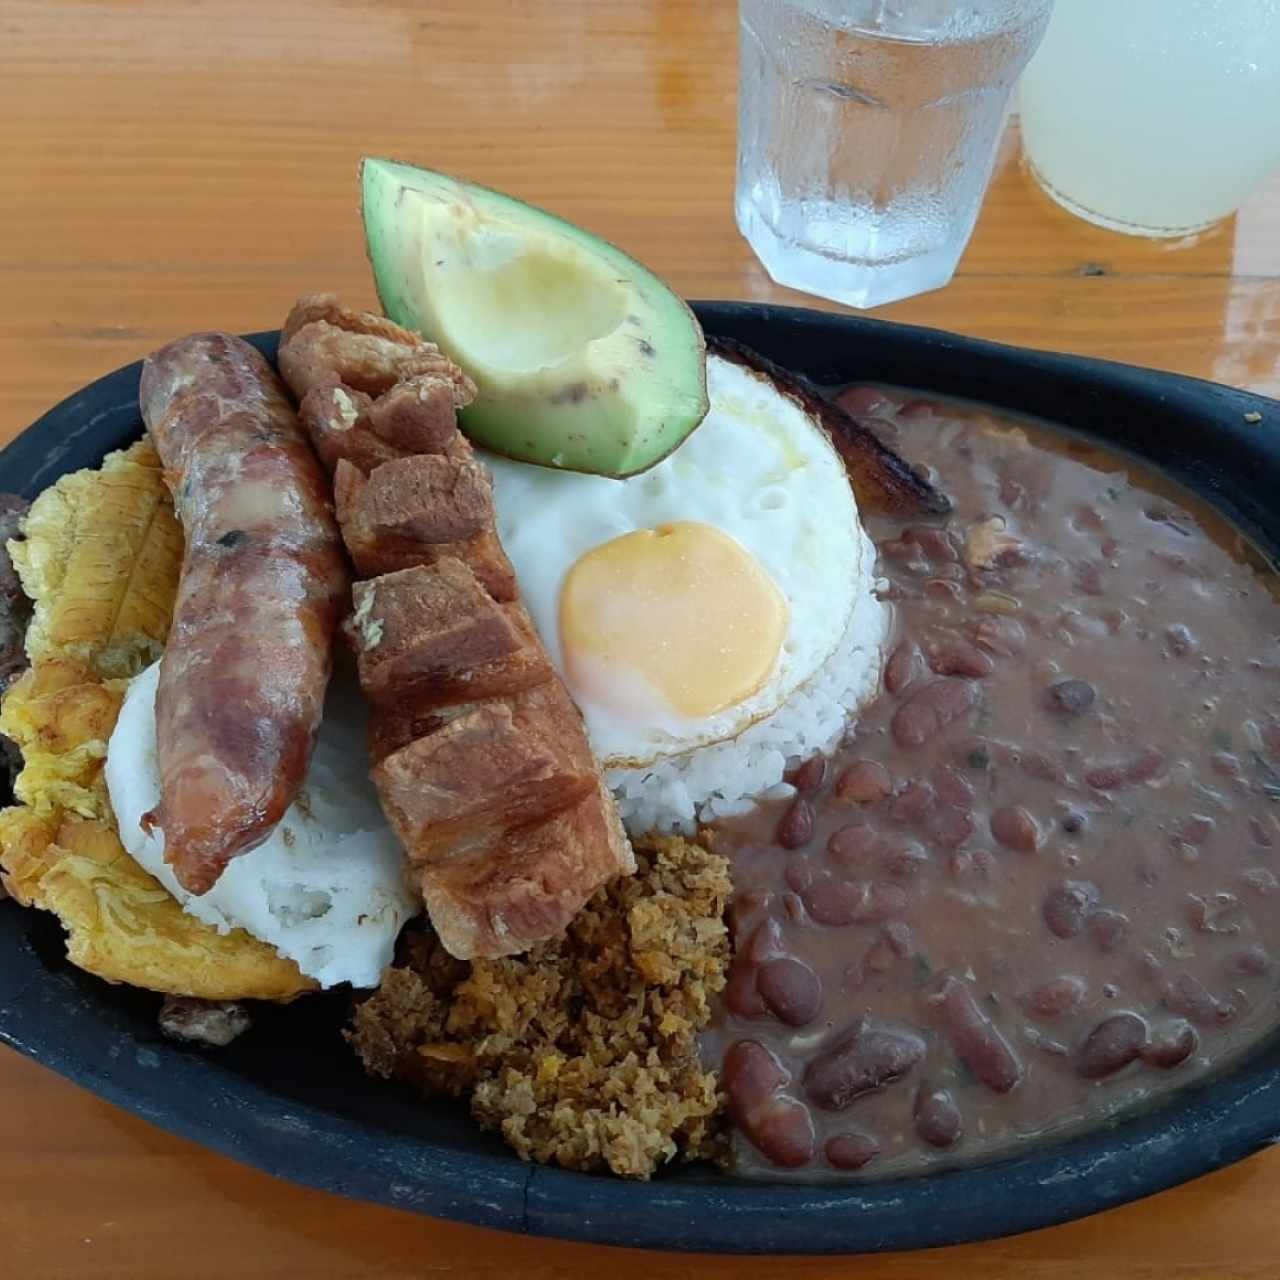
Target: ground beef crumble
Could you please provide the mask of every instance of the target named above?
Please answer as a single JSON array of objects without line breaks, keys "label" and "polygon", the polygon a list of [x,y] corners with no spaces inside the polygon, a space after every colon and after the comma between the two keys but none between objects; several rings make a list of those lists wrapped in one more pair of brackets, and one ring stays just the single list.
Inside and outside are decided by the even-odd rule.
[{"label": "ground beef crumble", "polygon": [[724,1129],[716,1076],[701,1066],[696,1036],[711,1014],[711,998],[724,986],[729,947],[723,914],[731,888],[726,859],[684,839],[647,837],[636,843],[637,872],[600,890],[572,922],[565,937],[519,957],[461,963],[448,956],[428,927],[405,936],[399,961],[388,972],[379,990],[356,1008],[349,1038],[370,1074],[409,1082],[427,1093],[469,1098],[473,1115],[486,1127],[499,1129],[521,1158],[645,1179],[669,1160],[713,1158],[723,1153]]}]

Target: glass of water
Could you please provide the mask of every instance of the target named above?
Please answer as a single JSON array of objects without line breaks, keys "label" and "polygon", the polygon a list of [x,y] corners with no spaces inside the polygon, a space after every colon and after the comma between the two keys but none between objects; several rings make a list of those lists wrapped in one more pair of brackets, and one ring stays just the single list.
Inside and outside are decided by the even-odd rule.
[{"label": "glass of water", "polygon": [[1152,237],[1184,235],[1204,228],[1234,212],[1265,175],[1280,165],[1280,0],[1060,0],[1043,42],[1027,69],[1020,89],[1023,142],[1034,174],[1049,195],[1078,216],[1111,229]]},{"label": "glass of water", "polygon": [[972,231],[992,167],[1011,88],[1044,33],[1054,0],[740,0],[740,59],[736,215],[739,228],[775,282],[857,307],[871,307],[939,287],[949,281]]}]

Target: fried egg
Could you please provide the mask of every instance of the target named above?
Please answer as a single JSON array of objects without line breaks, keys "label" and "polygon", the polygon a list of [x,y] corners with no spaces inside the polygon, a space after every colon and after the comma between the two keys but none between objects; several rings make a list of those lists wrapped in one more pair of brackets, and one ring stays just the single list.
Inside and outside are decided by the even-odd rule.
[{"label": "fried egg", "polygon": [[708,359],[709,414],[674,454],[641,475],[623,480],[547,469],[491,456],[498,530],[541,638],[584,715],[593,750],[606,768],[634,768],[734,737],[772,714],[821,669],[846,633],[856,602],[870,591],[874,552],[862,531],[846,468],[819,424],[765,377],[715,355]]},{"label": "fried egg", "polygon": [[331,684],[316,745],[302,789],[266,842],[232,860],[209,892],[196,896],[181,888],[164,858],[164,831],[144,832],[140,819],[159,802],[160,782],[156,750],[155,700],[160,666],[158,661],[131,682],[109,743],[105,774],[122,845],[189,913],[225,934],[238,927],[269,945],[326,988],[346,981],[358,987],[376,987],[391,958],[400,929],[418,910],[407,882],[402,846],[389,827],[370,779],[364,729],[368,714],[352,673],[337,672]]}]

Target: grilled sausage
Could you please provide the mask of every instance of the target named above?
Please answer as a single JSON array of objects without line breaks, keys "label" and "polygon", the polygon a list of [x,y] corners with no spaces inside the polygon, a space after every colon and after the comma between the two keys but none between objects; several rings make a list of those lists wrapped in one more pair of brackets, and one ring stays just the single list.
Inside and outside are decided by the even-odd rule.
[{"label": "grilled sausage", "polygon": [[166,858],[180,883],[192,893],[207,892],[231,859],[264,841],[296,795],[306,774],[331,670],[334,635],[348,594],[349,576],[333,514],[328,482],[274,372],[257,350],[233,335],[206,332],[178,340],[149,356],[144,365],[140,389],[141,413],[156,443],[185,533],[186,548],[171,634],[162,661],[156,710],[161,801],[143,820],[165,832]]}]

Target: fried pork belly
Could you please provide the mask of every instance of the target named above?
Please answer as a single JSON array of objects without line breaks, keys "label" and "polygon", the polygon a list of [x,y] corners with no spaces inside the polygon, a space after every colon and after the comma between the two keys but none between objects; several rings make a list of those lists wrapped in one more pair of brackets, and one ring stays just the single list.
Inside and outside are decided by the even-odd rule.
[{"label": "fried pork belly", "polygon": [[466,959],[508,956],[561,934],[583,904],[614,877],[634,871],[633,855],[590,750],[580,715],[555,672],[519,597],[514,573],[497,537],[490,476],[456,426],[456,412],[474,397],[474,385],[435,346],[380,317],[347,310],[328,294],[301,299],[286,321],[279,362],[319,456],[332,471],[337,518],[359,577],[347,630],[358,656],[360,680],[373,708],[370,739],[374,779],[385,811],[403,843],[438,938],[452,955]]},{"label": "fried pork belly", "polygon": [[474,1116],[486,1127],[498,1130],[523,1159],[646,1179],[666,1162],[714,1157],[723,1149],[723,1109],[715,1075],[700,1063],[697,1038],[710,1019],[712,997],[724,987],[729,948],[723,913],[731,889],[726,858],[680,838],[647,837],[636,844],[637,874],[602,887],[570,924],[564,936],[521,957],[460,962],[449,955],[432,930],[411,931],[402,938],[401,954],[377,992],[356,1008],[349,1038],[370,1075],[404,1081],[426,1093],[468,1098]]},{"label": "fried pork belly", "polygon": [[36,611],[25,641],[32,667],[7,690],[0,708],[0,729],[22,749],[23,767],[14,784],[18,804],[0,812],[0,869],[5,887],[20,903],[56,913],[67,933],[67,955],[75,965],[107,980],[169,993],[219,1000],[236,998],[289,999],[315,985],[267,946],[239,930],[225,935],[184,912],[164,888],[129,856],[119,842],[101,771],[128,679],[158,656],[167,636],[182,556],[182,538],[153,448],[145,441],[107,458],[101,469],[70,474],[37,498],[22,527],[26,540],[10,544],[15,567]]},{"label": "fried pork belly", "polygon": [[496,535],[491,480],[486,470],[469,456],[465,458],[436,455],[414,455],[379,464],[366,475],[345,459],[338,461],[333,477],[337,516],[357,573],[370,578],[450,557],[461,560],[496,601],[514,601],[518,594],[515,575]]}]

